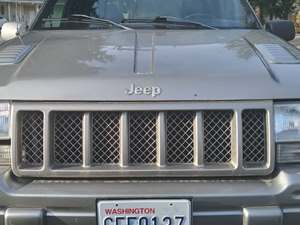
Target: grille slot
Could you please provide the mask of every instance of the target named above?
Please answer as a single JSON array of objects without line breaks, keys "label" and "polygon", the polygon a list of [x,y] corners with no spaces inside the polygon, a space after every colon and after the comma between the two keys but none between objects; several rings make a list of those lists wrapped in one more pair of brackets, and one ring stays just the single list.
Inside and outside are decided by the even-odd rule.
[{"label": "grille slot", "polygon": [[256,167],[259,165],[264,165],[266,161],[266,153],[267,149],[266,136],[266,114],[265,110],[246,110],[242,112],[243,130],[243,157],[244,165],[248,167],[252,167],[252,166]]},{"label": "grille slot", "polygon": [[108,164],[115,164],[119,163],[120,153],[119,155],[120,149],[120,113],[114,112],[93,112],[92,115],[92,162],[95,164],[101,164],[99,165]]},{"label": "grille slot", "polygon": [[231,126],[233,115],[233,111],[205,111],[204,114],[204,144],[204,159],[205,163],[229,163],[231,160],[232,138],[232,124]]},{"label": "grille slot", "polygon": [[28,167],[41,167],[43,162],[43,125],[44,127],[43,118],[43,113],[38,111],[28,111],[26,112],[20,112],[21,137],[20,145],[21,151],[21,166],[25,168]]},{"label": "grille slot", "polygon": [[259,103],[239,102],[228,104],[224,102],[218,102],[211,104],[182,103],[182,108],[174,103],[153,103],[149,104],[131,103],[110,104],[106,103],[88,103],[82,107],[79,103],[14,103],[12,110],[13,127],[12,138],[12,170],[18,176],[41,177],[142,177],[158,177],[245,176],[269,175],[274,169],[274,159],[272,135],[272,119],[273,102],[263,101]]},{"label": "grille slot", "polygon": [[129,115],[129,164],[152,164],[156,163],[157,144],[156,141],[156,134],[157,126],[156,128],[157,112],[131,112]]},{"label": "grille slot", "polygon": [[195,112],[168,112],[167,115],[167,162],[170,164],[193,163],[194,159],[194,152],[193,125],[195,116]]},{"label": "grille slot", "polygon": [[82,162],[82,128],[83,114],[78,112],[55,112],[53,116],[54,130],[53,136],[54,142],[53,146],[54,148],[54,160],[56,165],[80,165]]}]

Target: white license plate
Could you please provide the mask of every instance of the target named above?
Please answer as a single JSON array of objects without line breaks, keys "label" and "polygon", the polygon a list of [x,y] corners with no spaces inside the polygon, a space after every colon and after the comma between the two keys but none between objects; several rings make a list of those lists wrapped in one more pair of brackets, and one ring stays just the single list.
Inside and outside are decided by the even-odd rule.
[{"label": "white license plate", "polygon": [[122,200],[118,201],[99,201],[97,205],[98,215],[98,225],[191,225],[191,204],[189,200]]}]

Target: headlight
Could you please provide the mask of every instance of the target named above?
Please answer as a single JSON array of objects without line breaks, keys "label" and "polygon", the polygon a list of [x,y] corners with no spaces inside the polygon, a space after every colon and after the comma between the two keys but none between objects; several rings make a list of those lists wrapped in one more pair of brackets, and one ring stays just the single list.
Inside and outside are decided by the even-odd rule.
[{"label": "headlight", "polygon": [[11,104],[7,103],[0,102],[0,165],[9,165],[10,161],[10,134],[9,130],[10,124],[10,105]]},{"label": "headlight", "polygon": [[282,104],[275,104],[275,129],[277,149],[277,158],[278,162],[287,163],[291,163],[300,162],[300,104],[291,104],[286,103]]},{"label": "headlight", "polygon": [[9,103],[0,103],[0,139],[9,139],[9,132],[10,114],[10,107]]},{"label": "headlight", "polygon": [[279,104],[275,106],[275,123],[276,141],[279,142],[286,142],[299,141],[300,143],[300,104]]}]

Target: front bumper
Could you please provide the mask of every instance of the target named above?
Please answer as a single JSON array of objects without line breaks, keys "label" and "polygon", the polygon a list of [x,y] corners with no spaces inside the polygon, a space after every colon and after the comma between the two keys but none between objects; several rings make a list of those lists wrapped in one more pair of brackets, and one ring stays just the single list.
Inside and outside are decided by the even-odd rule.
[{"label": "front bumper", "polygon": [[191,199],[192,205],[193,225],[297,225],[300,220],[300,168],[287,168],[281,167],[276,177],[268,179],[257,179],[251,178],[243,180],[164,180],[111,180],[107,181],[93,180],[31,180],[14,178],[10,172],[3,172],[0,179],[0,225],[45,225],[96,225],[96,204],[97,200],[120,199],[139,199],[178,198]]}]

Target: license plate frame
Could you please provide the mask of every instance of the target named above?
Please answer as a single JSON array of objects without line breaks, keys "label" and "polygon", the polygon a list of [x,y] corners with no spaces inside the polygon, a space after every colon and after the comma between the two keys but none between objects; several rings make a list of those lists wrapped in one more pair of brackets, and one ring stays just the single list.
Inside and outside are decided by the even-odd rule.
[{"label": "license plate frame", "polygon": [[97,225],[191,225],[191,201],[187,199],[150,199],[152,200],[144,199],[139,200],[113,200],[97,201]]}]

